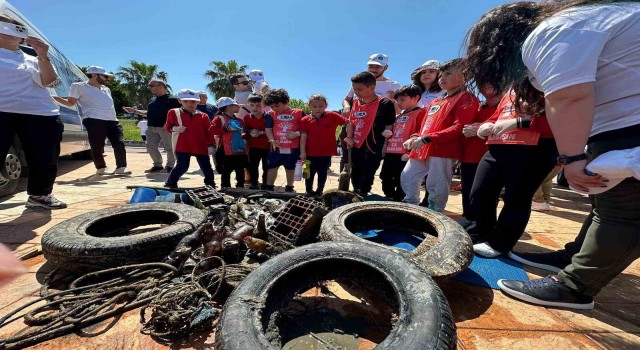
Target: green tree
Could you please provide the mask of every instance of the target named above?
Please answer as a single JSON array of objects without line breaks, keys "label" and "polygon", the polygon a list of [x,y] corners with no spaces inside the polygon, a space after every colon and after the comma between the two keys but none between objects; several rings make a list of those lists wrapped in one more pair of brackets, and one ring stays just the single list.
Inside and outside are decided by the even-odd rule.
[{"label": "green tree", "polygon": [[296,108],[301,109],[308,114],[312,113],[311,112],[311,110],[308,106],[303,100],[299,99],[291,98],[289,102],[289,106],[292,108]]},{"label": "green tree", "polygon": [[[107,87],[111,90],[111,93],[114,103],[115,110],[117,114],[121,114],[123,110],[122,111],[122,107],[126,106],[130,106],[132,104],[127,92],[120,82],[117,78],[114,77],[108,81]],[[86,74],[87,67],[80,67],[81,71]]]},{"label": "green tree", "polygon": [[207,84],[207,89],[214,95],[216,99],[222,97],[233,97],[235,93],[232,85],[229,80],[229,76],[239,73],[246,74],[247,65],[239,65],[235,60],[231,60],[227,63],[220,61],[213,61],[209,64],[212,66],[212,70],[208,70],[203,74],[212,81]]},{"label": "green tree", "polygon": [[[168,73],[158,70],[158,65],[148,65],[142,62],[131,60],[128,67],[119,67],[119,71],[115,75],[122,80],[122,85],[127,93],[131,102],[134,104],[146,105],[150,101],[153,96],[147,86],[150,80],[155,78],[167,81],[168,77]],[[166,86],[171,89],[169,85]]]}]

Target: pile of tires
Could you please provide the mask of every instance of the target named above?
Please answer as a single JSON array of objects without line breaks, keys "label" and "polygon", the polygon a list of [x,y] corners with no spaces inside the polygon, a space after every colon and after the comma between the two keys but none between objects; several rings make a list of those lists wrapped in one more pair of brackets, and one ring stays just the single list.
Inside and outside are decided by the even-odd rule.
[{"label": "pile of tires", "polygon": [[[402,203],[382,201],[377,202],[373,201],[349,204],[333,210],[323,219],[320,231],[320,238],[324,241],[341,241],[359,243],[365,245],[373,245],[396,251],[402,254],[409,254],[433,277],[451,277],[466,269],[470,264],[473,257],[473,245],[469,236],[461,226],[443,214],[419,206]],[[427,239],[411,253],[395,248],[386,246],[363,239],[353,233],[371,229],[385,229],[400,230],[423,236]]]},{"label": "pile of tires", "polygon": [[[173,251],[180,240],[205,222],[207,216],[202,210],[184,204],[164,203],[140,203],[142,204],[126,205],[92,211],[64,221],[54,226],[45,232],[41,241],[43,253],[48,262],[59,268],[77,271],[91,271],[132,264],[160,261]],[[131,229],[146,225],[159,225],[163,227],[132,234]]]},{"label": "pile of tires", "polygon": [[387,337],[375,347],[380,350],[389,349],[456,349],[456,330],[446,298],[430,276],[414,261],[403,254],[374,245],[345,242],[322,242],[290,250],[267,261],[248,276],[234,291],[227,300],[217,326],[215,337],[216,349],[225,350],[243,350],[280,349],[277,337],[267,337],[266,333],[272,314],[288,302],[299,292],[319,282],[342,277],[346,271],[363,276],[378,276],[387,284],[383,289],[391,291],[390,301],[397,311],[397,320]]}]

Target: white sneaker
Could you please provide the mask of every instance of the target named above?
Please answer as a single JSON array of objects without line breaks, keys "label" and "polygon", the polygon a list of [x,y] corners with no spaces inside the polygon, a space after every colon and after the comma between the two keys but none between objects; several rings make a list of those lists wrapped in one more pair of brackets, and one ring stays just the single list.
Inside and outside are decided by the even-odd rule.
[{"label": "white sneaker", "polygon": [[106,167],[98,169],[97,168],[96,175],[107,175],[112,173],[112,170]]},{"label": "white sneaker", "polygon": [[478,244],[474,244],[473,247],[475,253],[480,256],[487,258],[494,258],[499,256],[503,254],[493,248],[487,243],[480,243]]},{"label": "white sneaker", "polygon": [[130,175],[133,173],[126,167],[118,167],[113,173],[113,175]]},{"label": "white sneaker", "polygon": [[550,211],[551,209],[549,203],[545,202],[532,202],[531,209],[535,211]]}]

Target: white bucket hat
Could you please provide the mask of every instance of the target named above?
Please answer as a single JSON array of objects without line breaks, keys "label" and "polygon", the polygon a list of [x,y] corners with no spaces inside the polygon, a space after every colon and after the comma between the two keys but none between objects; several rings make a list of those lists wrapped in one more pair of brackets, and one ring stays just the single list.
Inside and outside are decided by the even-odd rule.
[{"label": "white bucket hat", "polygon": [[3,34],[24,39],[28,38],[28,31],[26,27],[21,25],[16,24],[2,21],[0,21],[0,34]]},{"label": "white bucket hat", "polygon": [[177,93],[176,97],[181,100],[186,101],[200,101],[199,92],[200,91],[189,89],[182,89]]},{"label": "white bucket hat", "polygon": [[597,157],[586,166],[586,170],[599,175],[609,180],[606,184],[606,187],[590,188],[588,194],[597,194],[602,193],[614,187],[627,178],[632,177],[640,180],[640,146],[630,149],[609,151]]},{"label": "white bucket hat", "polygon": [[264,80],[264,76],[263,71],[255,69],[257,70],[252,70],[249,72],[249,76],[252,81],[256,82],[262,80]]},{"label": "white bucket hat", "polygon": [[420,68],[431,69],[439,69],[441,65],[439,61],[435,60],[428,60],[421,65]]},{"label": "white bucket hat", "polygon": [[369,65],[374,65],[387,66],[388,64],[388,56],[385,54],[381,53],[377,53],[370,56],[367,63]]},{"label": "white bucket hat", "polygon": [[113,76],[113,74],[107,72],[103,67],[97,66],[89,66],[87,69],[86,73],[89,74],[97,74],[102,75]]},{"label": "white bucket hat", "polygon": [[216,101],[216,104],[218,108],[222,108],[231,105],[238,105],[238,104],[233,98],[227,97],[222,97]]}]

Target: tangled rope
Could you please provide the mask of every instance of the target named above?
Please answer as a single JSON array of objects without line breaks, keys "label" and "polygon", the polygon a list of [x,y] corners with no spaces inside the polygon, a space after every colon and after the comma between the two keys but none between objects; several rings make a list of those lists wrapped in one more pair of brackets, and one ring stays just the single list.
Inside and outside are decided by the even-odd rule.
[{"label": "tangled rope", "polygon": [[[41,290],[43,296],[14,310],[0,319],[0,329],[22,318],[25,324],[37,328],[33,330],[0,340],[0,349],[19,349],[64,335],[146,304],[152,300],[159,292],[158,287],[170,281],[179,272],[176,268],[170,265],[162,263],[148,263],[125,266],[89,273],[72,282],[69,289],[61,292],[50,293],[47,285],[58,271],[52,271],[47,277],[45,285]],[[46,304],[20,315],[16,315],[31,306],[46,300]],[[96,280],[97,282],[85,284]]]}]

